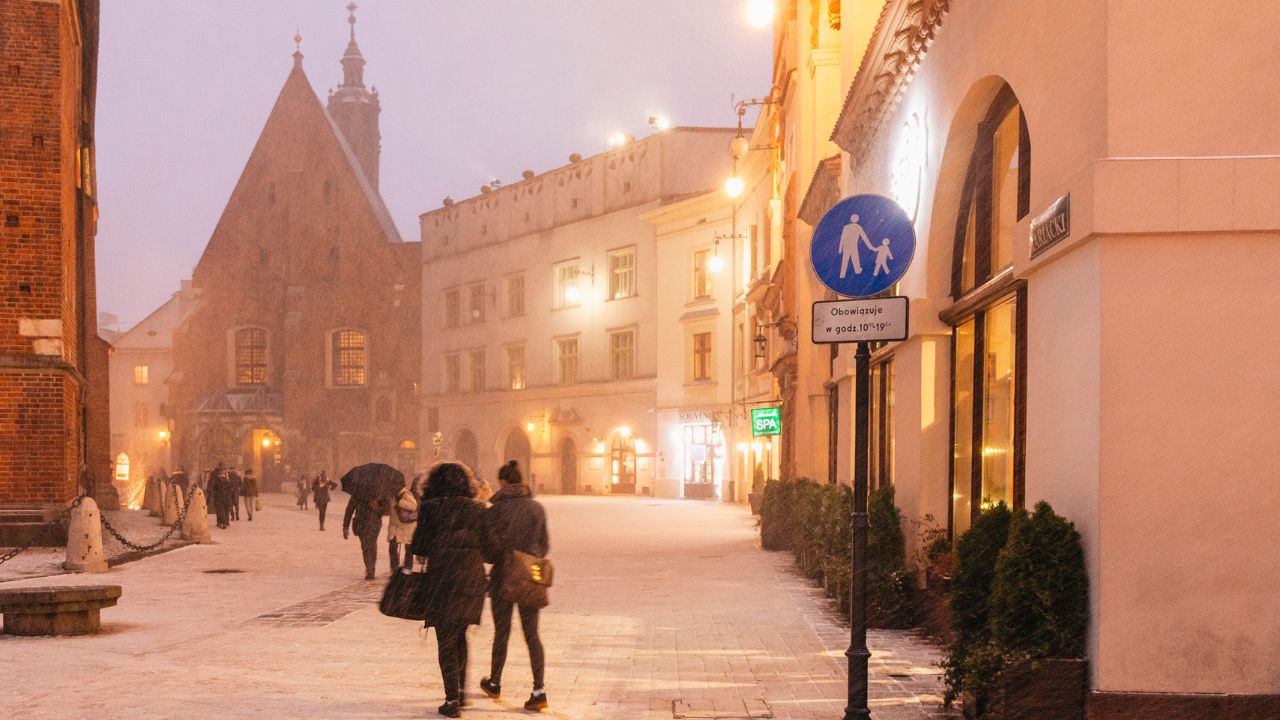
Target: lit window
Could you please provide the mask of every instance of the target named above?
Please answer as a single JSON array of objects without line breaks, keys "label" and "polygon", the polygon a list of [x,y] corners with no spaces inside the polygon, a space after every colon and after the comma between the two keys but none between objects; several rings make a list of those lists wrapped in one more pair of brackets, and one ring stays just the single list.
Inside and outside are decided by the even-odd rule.
[{"label": "lit window", "polygon": [[266,383],[267,348],[267,335],[265,330],[258,328],[243,328],[235,332],[235,376],[237,385],[261,385]]},{"label": "lit window", "polygon": [[474,350],[469,353],[470,371],[470,392],[483,392],[486,386],[485,367],[485,352],[482,350]]},{"label": "lit window", "polygon": [[627,330],[610,333],[610,363],[611,379],[616,380],[628,380],[633,378],[635,374],[635,338],[636,334],[634,330]]},{"label": "lit window", "polygon": [[523,345],[506,347],[507,363],[508,387],[513,390],[520,390],[525,388],[525,350]]},{"label": "lit window", "polygon": [[505,281],[506,287],[506,291],[507,317],[520,317],[525,314],[524,279],[523,274],[508,276]]},{"label": "lit window", "polygon": [[710,332],[697,333],[692,336],[692,380],[697,381],[711,380],[711,363],[712,337]]},{"label": "lit window", "polygon": [[149,366],[145,365],[139,365],[134,367],[134,381],[136,385],[145,385],[149,384]]},{"label": "lit window", "polygon": [[560,308],[575,307],[581,305],[582,291],[578,283],[580,274],[578,261],[574,260],[560,264],[555,267],[555,289],[554,308]]},{"label": "lit window", "polygon": [[705,299],[711,297],[712,289],[712,278],[709,265],[712,250],[699,250],[694,253],[693,259],[692,276],[693,282],[692,293],[694,299]]},{"label": "lit window", "polygon": [[484,297],[484,287],[483,283],[474,284],[469,287],[469,307],[468,322],[472,324],[476,324],[484,322],[485,318]]},{"label": "lit window", "polygon": [[634,247],[609,253],[609,297],[614,300],[636,296],[635,269],[636,253]]},{"label": "lit window", "polygon": [[459,355],[454,353],[444,355],[444,390],[448,393],[456,393],[460,390],[461,380],[461,359]]},{"label": "lit window", "polygon": [[577,337],[559,339],[556,341],[557,357],[557,382],[561,385],[571,385],[577,383],[578,377],[579,344]]},{"label": "lit window", "polygon": [[444,291],[445,328],[457,328],[461,323],[461,305],[460,290],[455,288]]},{"label": "lit window", "polygon": [[364,333],[354,330],[341,330],[332,334],[332,385],[341,387],[362,386],[366,384],[366,337]]}]

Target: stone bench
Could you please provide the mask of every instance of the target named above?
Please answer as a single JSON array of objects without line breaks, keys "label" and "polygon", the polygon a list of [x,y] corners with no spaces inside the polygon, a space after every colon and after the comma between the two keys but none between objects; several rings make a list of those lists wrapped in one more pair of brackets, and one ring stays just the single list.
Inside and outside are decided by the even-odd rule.
[{"label": "stone bench", "polygon": [[112,585],[41,587],[6,589],[0,590],[0,611],[3,615],[3,633],[25,636],[74,635],[95,634],[100,631],[100,609],[114,606],[122,593],[121,587]]}]

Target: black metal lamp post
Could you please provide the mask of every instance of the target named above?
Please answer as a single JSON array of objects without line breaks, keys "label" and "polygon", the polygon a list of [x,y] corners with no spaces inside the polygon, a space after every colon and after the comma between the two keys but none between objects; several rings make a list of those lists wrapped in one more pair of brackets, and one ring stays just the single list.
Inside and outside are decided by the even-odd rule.
[{"label": "black metal lamp post", "polygon": [[870,652],[866,645],[867,623],[867,585],[866,560],[869,519],[867,511],[868,489],[870,396],[870,350],[867,342],[858,342],[855,357],[855,391],[856,395],[853,493],[854,497],[854,508],[851,521],[852,541],[852,569],[850,646],[845,654],[848,659],[848,701],[843,720],[870,720],[870,711],[868,705],[868,676]]}]

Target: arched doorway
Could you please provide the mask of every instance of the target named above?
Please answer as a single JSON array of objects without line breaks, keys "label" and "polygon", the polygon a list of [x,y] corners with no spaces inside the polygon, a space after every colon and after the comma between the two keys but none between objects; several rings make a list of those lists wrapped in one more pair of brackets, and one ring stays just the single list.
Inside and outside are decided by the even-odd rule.
[{"label": "arched doorway", "polygon": [[560,448],[560,493],[565,494],[577,494],[577,481],[578,459],[576,446],[572,438],[565,438],[562,442]]},{"label": "arched doorway", "polygon": [[610,494],[629,494],[634,495],[636,491],[636,448],[634,439],[629,432],[621,431],[614,434],[610,447]]},{"label": "arched doorway", "polygon": [[283,445],[280,435],[269,428],[257,428],[250,433],[249,441],[251,445],[244,454],[251,459],[249,465],[254,471],[258,479],[259,492],[266,492],[268,487],[273,490],[279,488],[284,480],[283,471]]},{"label": "arched doorway", "polygon": [[206,429],[200,436],[198,447],[198,468],[189,469],[193,480],[204,478],[204,472],[213,468],[221,462],[229,466],[240,463],[242,447],[230,431],[223,427],[217,426]]},{"label": "arched doorway", "polygon": [[455,444],[454,459],[468,466],[473,472],[477,472],[478,448],[476,440],[473,434],[468,429],[462,429],[458,434]]},{"label": "arched doorway", "polygon": [[511,431],[507,437],[503,453],[503,462],[514,460],[518,463],[526,482],[533,486],[533,479],[531,467],[532,456],[530,443],[525,433],[518,428]]}]

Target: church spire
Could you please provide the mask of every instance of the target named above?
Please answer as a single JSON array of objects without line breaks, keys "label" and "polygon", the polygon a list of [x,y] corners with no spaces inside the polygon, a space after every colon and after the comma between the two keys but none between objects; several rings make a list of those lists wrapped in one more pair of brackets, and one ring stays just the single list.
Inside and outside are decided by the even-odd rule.
[{"label": "church spire", "polygon": [[294,64],[294,68],[297,69],[301,68],[302,64],[303,55],[300,50],[300,45],[302,38],[300,34],[300,28],[293,38],[295,45],[295,53],[293,53]]},{"label": "church spire", "polygon": [[356,40],[355,31],[357,5],[352,2],[345,7],[349,13],[347,21],[350,26],[349,42],[341,60],[343,68],[343,80],[328,98],[328,112],[343,134],[372,185],[377,189],[380,151],[380,135],[378,119],[381,110],[377,90],[366,89],[363,77],[365,61]]},{"label": "church spire", "polygon": [[355,12],[359,6],[352,2],[345,7],[350,12],[348,20],[350,27],[349,43],[341,61],[344,69],[344,80],[339,88],[364,88],[363,77],[363,69],[365,61],[357,44],[355,34],[355,27],[356,21]]}]

